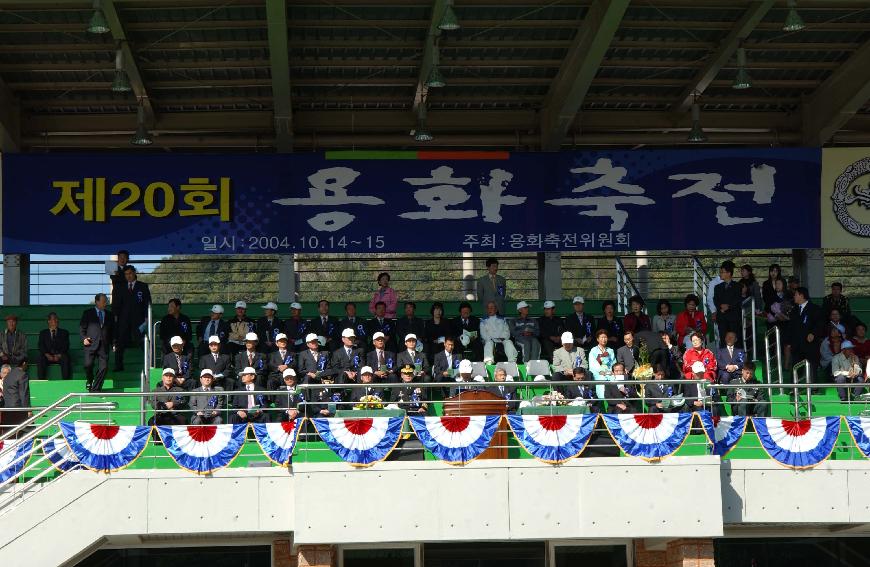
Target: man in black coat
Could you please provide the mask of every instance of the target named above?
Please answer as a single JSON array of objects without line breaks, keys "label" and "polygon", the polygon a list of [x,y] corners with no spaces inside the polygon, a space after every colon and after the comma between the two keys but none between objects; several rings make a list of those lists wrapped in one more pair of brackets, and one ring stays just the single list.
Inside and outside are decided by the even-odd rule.
[{"label": "man in black coat", "polygon": [[215,383],[226,389],[225,384],[232,383],[232,373],[231,360],[229,355],[220,353],[221,343],[219,337],[217,335],[210,337],[208,344],[209,352],[200,356],[198,366],[200,370],[209,369],[213,374]]},{"label": "man in black coat", "polygon": [[734,331],[738,339],[737,346],[742,346],[742,302],[741,285],[732,279],[735,266],[730,260],[722,263],[720,270],[720,276],[723,281],[715,286],[713,298],[717,310],[716,317],[716,323],[719,331],[720,347],[725,347],[725,337],[728,331]]},{"label": "man in black coat", "polygon": [[407,335],[404,339],[405,349],[397,353],[396,361],[397,365],[400,369],[407,366],[414,368],[414,379],[425,382],[429,380],[431,367],[426,356],[425,352],[417,351],[416,347],[418,341],[416,336],[412,335]]},{"label": "man in black coat", "polygon": [[171,298],[167,305],[167,314],[161,319],[159,328],[163,355],[172,351],[170,341],[172,337],[179,336],[184,340],[184,352],[189,355],[193,355],[193,326],[189,317],[181,312],[181,301],[177,298]]},{"label": "man in black coat", "polygon": [[340,331],[338,320],[334,317],[329,316],[329,302],[325,300],[321,300],[318,305],[319,315],[310,320],[307,327],[309,333],[313,333],[319,337],[324,337],[326,344],[322,345],[331,351],[337,348],[341,344],[338,339]]},{"label": "man in black coat", "polygon": [[237,393],[232,396],[232,410],[230,420],[232,424],[251,423],[261,423],[266,421],[265,411],[268,407],[269,401],[268,397],[262,394],[250,394],[246,392],[261,389],[256,386],[256,373],[252,367],[241,368],[239,376],[240,383],[236,389]]},{"label": "man in black coat", "polygon": [[[352,302],[345,303],[346,316],[338,323],[338,331],[341,337],[345,336],[343,333],[346,329],[350,329],[354,331],[354,345],[364,349],[367,347],[367,329],[368,325],[367,320],[356,315],[356,305]],[[343,340],[338,342],[343,344]],[[330,350],[335,350],[337,347]]]},{"label": "man in black coat", "polygon": [[[234,359],[234,368],[238,374],[243,368],[252,367],[255,371],[256,378],[255,383],[258,389],[266,389],[268,369],[268,363],[266,357],[263,353],[257,351],[258,338],[255,332],[250,332],[245,335],[244,347],[243,350],[237,353]],[[239,373],[237,380],[242,379]]]},{"label": "man in black coat", "polygon": [[331,353],[328,370],[338,383],[352,382],[356,382],[357,375],[364,362],[363,350],[355,345],[356,336],[352,328],[345,328],[342,332],[341,338],[343,345]]},{"label": "man in black coat", "polygon": [[396,324],[393,320],[386,318],[385,313],[386,305],[383,301],[378,301],[375,306],[375,316],[366,323],[366,333],[368,337],[372,337],[372,342],[375,333],[379,333],[383,335],[385,339],[385,347],[393,352],[396,348],[395,333]]},{"label": "man in black coat", "polygon": [[150,291],[147,284],[138,280],[135,266],[128,265],[123,269],[126,281],[122,289],[113,289],[113,306],[116,319],[116,328],[115,371],[123,370],[125,348],[138,343],[147,331],[147,321],[148,307],[151,302]]},{"label": "man in black coat", "polygon": [[820,342],[819,334],[823,321],[823,313],[820,307],[810,302],[808,289],[804,287],[798,287],[794,293],[794,306],[790,312],[786,333],[788,342],[791,346],[791,358],[792,364],[807,359],[815,372],[820,362]]},{"label": "man in black coat", "polygon": [[69,340],[69,331],[59,328],[59,320],[56,312],[50,312],[47,317],[48,327],[40,332],[38,341],[39,357],[37,362],[38,378],[41,380],[46,378],[48,364],[58,364],[61,370],[62,378],[66,380],[71,378],[71,362],[69,352],[70,345]]},{"label": "man in black coat", "polygon": [[395,320],[394,342],[396,337],[403,337],[409,334],[413,334],[418,337],[425,337],[425,324],[423,320],[415,315],[416,305],[413,301],[407,301],[404,305],[404,316]]},{"label": "man in black coat", "polygon": [[256,321],[256,332],[259,338],[258,350],[265,353],[270,353],[276,350],[276,338],[278,334],[283,332],[284,323],[276,317],[278,307],[275,303],[270,301],[263,305],[264,315]]},{"label": "man in black coat", "polygon": [[298,353],[296,357],[296,372],[299,380],[305,382],[316,377],[321,374],[326,373],[329,362],[329,357],[328,353],[319,351],[320,347],[317,334],[309,333],[305,338],[306,348]]},{"label": "man in black coat", "polygon": [[194,369],[190,355],[185,353],[185,345],[183,339],[179,336],[171,337],[170,344],[172,351],[163,356],[162,363],[162,368],[170,368],[174,370],[176,374],[176,384],[181,383],[183,388],[188,391],[199,387],[199,381],[194,377]]},{"label": "man in black coat", "polygon": [[2,390],[2,417],[0,434],[4,433],[13,427],[23,422],[32,415],[32,411],[21,411],[21,408],[31,408],[29,385],[29,377],[21,368],[4,365],[0,369],[0,374]]},{"label": "man in black coat", "polygon": [[229,357],[230,352],[226,347],[229,335],[230,329],[229,323],[223,319],[224,309],[222,305],[216,304],[212,306],[210,315],[201,318],[197,327],[198,353],[201,357],[210,352],[209,342],[211,338],[215,336],[219,338],[220,344],[220,352],[227,354]]},{"label": "man in black coat", "polygon": [[369,352],[366,356],[365,364],[374,370],[374,378],[377,383],[393,383],[398,382],[398,369],[395,353],[386,349],[386,338],[383,332],[378,331],[373,334],[373,343],[374,349]]},{"label": "man in black coat", "polygon": [[[612,370],[615,380],[605,385],[605,396],[608,406],[607,413],[614,414],[629,414],[640,413],[640,407],[639,394],[637,386],[631,378],[625,374],[625,366],[618,362],[613,365]],[[622,380],[617,380],[617,376],[621,376]]]},{"label": "man in black coat", "polygon": [[[108,353],[113,344],[113,315],[106,307],[108,300],[106,294],[100,293],[95,296],[95,307],[85,310],[80,321],[80,334],[84,347],[84,366],[88,391],[101,391],[108,367]],[[97,366],[96,375],[94,373],[94,367],[95,361]]]},{"label": "man in black coat", "polygon": [[[283,333],[279,333],[275,338],[276,350],[268,354],[268,378],[267,383],[268,389],[273,390],[280,387],[284,378],[284,374],[287,369],[293,369],[295,361],[295,355],[288,345],[288,339],[287,335]],[[293,375],[295,379],[295,369]]]},{"label": "man in black coat", "polygon": [[[538,319],[542,359],[550,361],[553,359],[553,352],[562,347],[561,336],[565,330],[565,323],[562,318],[555,315],[555,302],[549,300],[544,302],[543,306],[544,310],[544,315]],[[594,318],[589,317],[589,320],[593,327],[595,326]]]},{"label": "man in black coat", "polygon": [[[452,322],[451,334],[459,341],[458,350],[460,350],[460,354],[472,361],[480,361],[483,357],[483,345],[480,335],[480,319],[471,314],[472,308],[468,302],[462,302],[459,309],[460,313]],[[462,339],[464,333],[468,338]]]},{"label": "man in black coat", "polygon": [[282,372],[281,381],[275,388],[271,388],[276,391],[270,398],[274,406],[274,410],[272,417],[272,422],[283,422],[290,421],[294,419],[304,417],[304,404],[305,396],[297,387],[297,382],[295,370],[291,368],[287,368]]}]

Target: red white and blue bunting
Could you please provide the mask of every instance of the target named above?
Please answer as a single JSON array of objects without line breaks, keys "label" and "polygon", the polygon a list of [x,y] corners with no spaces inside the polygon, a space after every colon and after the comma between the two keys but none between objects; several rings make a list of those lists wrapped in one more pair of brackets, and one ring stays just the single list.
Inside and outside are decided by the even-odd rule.
[{"label": "red white and blue bunting", "polygon": [[125,468],[134,462],[146,447],[152,428],[148,426],[125,426],[92,424],[78,421],[73,423],[62,422],[60,425],[61,431],[69,447],[81,463],[86,467],[97,472],[111,472]]},{"label": "red white and blue bunting", "polygon": [[21,473],[33,450],[33,440],[31,439],[23,442],[11,441],[0,441],[0,476],[0,484],[16,478]]},{"label": "red white and blue bunting", "polygon": [[560,415],[507,415],[508,422],[516,438],[526,451],[535,458],[550,464],[559,464],[578,456],[585,448],[590,439],[597,421],[597,414]]},{"label": "red white and blue bunting", "polygon": [[846,416],[845,419],[850,433],[856,445],[864,457],[870,458],[870,417],[852,416]]},{"label": "red white and blue bunting", "polygon": [[445,416],[441,417],[409,416],[411,424],[423,446],[438,459],[453,464],[464,464],[473,460],[481,455],[488,447],[498,427],[501,415],[488,415],[486,416]]},{"label": "red white and blue bunting", "polygon": [[274,463],[283,467],[289,466],[302,424],[305,418],[299,418],[278,423],[253,423],[252,425],[256,439],[261,449],[268,459]]},{"label": "red white and blue bunting", "polygon": [[725,456],[735,447],[742,437],[745,431],[748,421],[747,416],[731,416],[723,417],[715,416],[706,410],[702,412],[697,412],[704,431],[712,446],[712,454],[721,456]]},{"label": "red white and blue bunting", "polygon": [[620,449],[628,455],[637,457],[650,461],[659,460],[675,453],[682,445],[688,436],[693,418],[693,413],[669,413],[665,414],[624,414],[618,415],[606,414],[602,415],[609,432]]},{"label": "red white and blue bunting", "polygon": [[55,469],[61,472],[66,472],[71,470],[84,468],[80,462],[61,437],[54,439],[49,439],[44,441],[42,447],[43,452]]},{"label": "red white and blue bunting", "polygon": [[180,467],[197,474],[209,474],[227,466],[235,459],[244,445],[248,424],[221,424],[219,425],[191,425],[157,426],[157,430],[167,452]]},{"label": "red white and blue bunting", "polygon": [[774,418],[751,418],[763,450],[772,458],[787,467],[797,469],[811,468],[825,461],[832,452],[840,430],[840,416],[821,417],[798,421],[793,421]]},{"label": "red white and blue bunting", "polygon": [[371,417],[367,418],[314,418],[312,421],[318,433],[327,446],[343,460],[354,466],[370,466],[387,458],[398,442],[404,421],[404,417]]}]

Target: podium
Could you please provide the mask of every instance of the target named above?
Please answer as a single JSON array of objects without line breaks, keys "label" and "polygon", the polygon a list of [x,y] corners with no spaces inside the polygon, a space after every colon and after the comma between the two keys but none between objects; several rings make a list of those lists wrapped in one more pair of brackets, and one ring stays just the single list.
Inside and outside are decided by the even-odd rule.
[{"label": "podium", "polygon": [[[443,412],[445,416],[505,415],[507,411],[507,401],[500,397],[485,390],[468,390],[461,392],[457,395],[445,398],[443,402]],[[479,459],[506,459],[508,455],[507,447],[508,437],[503,418],[499,422],[499,430],[494,435],[489,448],[480,455]]]}]

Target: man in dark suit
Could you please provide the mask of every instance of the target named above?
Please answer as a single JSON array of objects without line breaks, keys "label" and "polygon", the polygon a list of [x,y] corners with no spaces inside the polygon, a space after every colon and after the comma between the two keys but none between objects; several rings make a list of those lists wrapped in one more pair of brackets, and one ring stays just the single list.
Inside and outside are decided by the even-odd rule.
[{"label": "man in dark suit", "polygon": [[[555,302],[549,300],[544,302],[543,307],[544,316],[538,319],[540,334],[539,338],[541,345],[541,354],[543,359],[548,360],[552,360],[554,351],[562,347],[561,338],[562,333],[566,331],[564,321],[562,318],[555,315]],[[587,317],[593,327],[595,323],[593,317]]]},{"label": "man in dark suit", "polygon": [[747,360],[745,351],[735,346],[736,340],[736,332],[730,331],[726,334],[725,341],[725,346],[718,349],[716,355],[719,383],[726,384],[739,380],[742,368]]},{"label": "man in dark suit", "polygon": [[455,338],[446,336],[443,344],[444,350],[436,354],[434,358],[434,364],[432,377],[433,381],[440,382],[450,381],[457,375],[461,358],[455,351]]},{"label": "man in dark suit", "polygon": [[222,387],[213,385],[214,381],[213,373],[208,369],[203,369],[200,374],[200,386],[191,391],[198,393],[196,395],[190,396],[189,405],[191,412],[191,417],[190,421],[191,425],[217,425],[222,423],[222,419],[221,415],[225,406],[226,399],[217,392],[224,392]]},{"label": "man in dark suit", "polygon": [[730,260],[722,263],[720,270],[720,276],[723,281],[714,287],[713,299],[717,310],[716,317],[716,323],[719,331],[720,341],[720,346],[725,346],[724,338],[728,331],[734,331],[738,339],[737,344],[742,346],[741,334],[742,308],[742,297],[740,284],[732,279],[735,266]]},{"label": "man in dark suit", "polygon": [[296,358],[296,371],[298,379],[306,383],[310,380],[327,371],[329,359],[328,353],[320,352],[319,347],[320,347],[317,334],[309,333],[305,338],[307,348],[299,352]]},{"label": "man in dark suit", "polygon": [[189,391],[198,387],[199,383],[193,376],[194,370],[190,356],[184,352],[185,348],[183,339],[179,336],[171,337],[170,344],[172,351],[163,356],[162,363],[162,368],[170,368],[175,371],[176,379],[176,383],[182,385],[183,389]]},{"label": "man in dark suit", "polygon": [[113,290],[113,300],[114,314],[116,318],[116,328],[115,371],[123,370],[124,362],[124,351],[126,347],[139,343],[143,334],[147,332],[147,321],[148,307],[151,302],[150,291],[147,284],[138,280],[135,266],[128,265],[123,269],[126,282],[122,288]]},{"label": "man in dark suit", "polygon": [[[640,407],[639,394],[636,385],[630,377],[626,375],[625,366],[618,362],[613,365],[612,370],[615,380],[605,385],[605,396],[608,406],[607,412],[613,414],[627,414],[640,413]],[[622,377],[622,380],[617,380],[618,375]]]},{"label": "man in dark suit", "polygon": [[338,339],[340,331],[338,320],[334,317],[329,316],[329,302],[325,300],[321,300],[318,305],[319,315],[311,319],[307,326],[309,333],[313,333],[319,337],[323,337],[325,341],[324,347],[331,351],[337,348],[341,344]]},{"label": "man in dark suit", "polygon": [[374,378],[377,383],[393,383],[398,382],[398,369],[395,353],[386,349],[386,342],[384,333],[378,331],[373,334],[373,343],[374,349],[367,354],[365,363],[374,370]]},{"label": "man in dark suit", "polygon": [[240,383],[236,389],[238,393],[232,396],[232,406],[234,411],[231,414],[230,419],[232,424],[249,423],[261,423],[266,421],[266,415],[264,411],[268,405],[268,398],[262,394],[255,394],[245,393],[259,389],[255,383],[257,376],[254,368],[248,367],[242,369],[240,373]]},{"label": "man in dark suit", "polygon": [[[459,309],[460,315],[452,321],[452,334],[460,343],[460,354],[465,358],[475,361],[480,361],[483,357],[483,343],[480,337],[480,319],[471,314],[472,308],[468,302],[462,302]],[[467,338],[463,339],[463,333]]]},{"label": "man in dark suit", "polygon": [[0,369],[0,388],[3,402],[2,421],[3,429],[0,429],[0,434],[25,421],[33,414],[29,411],[22,411],[21,408],[31,408],[29,385],[29,378],[23,369],[5,364]]},{"label": "man in dark suit", "polygon": [[823,314],[820,307],[810,302],[808,289],[804,287],[798,287],[794,293],[794,306],[789,315],[789,320],[786,333],[788,342],[791,346],[791,364],[807,359],[814,371],[819,365],[820,359],[820,343],[819,334],[823,321]]},{"label": "man in dark suit", "polygon": [[[245,335],[244,349],[235,356],[234,361],[234,367],[237,372],[241,369],[248,367],[252,367],[255,371],[255,384],[258,389],[266,389],[268,366],[267,360],[264,354],[257,351],[258,338],[255,332],[250,332]],[[241,380],[240,374],[236,379]]]},{"label": "man in dark suit", "polygon": [[66,380],[71,378],[71,362],[69,352],[70,345],[69,340],[69,331],[59,328],[59,320],[56,312],[50,312],[47,318],[48,328],[40,331],[38,343],[39,357],[37,364],[38,378],[42,380],[46,378],[48,364],[58,364],[61,370],[62,378]]},{"label": "man in dark suit", "polygon": [[213,374],[215,383],[224,387],[224,385],[232,382],[232,375],[231,360],[229,356],[220,352],[221,343],[219,338],[216,334],[208,339],[209,352],[200,356],[198,367],[202,370],[210,370]]},{"label": "man in dark suit", "polygon": [[514,413],[519,406],[520,402],[520,396],[513,381],[513,377],[509,382],[507,379],[507,374],[504,368],[497,368],[494,373],[494,381],[493,385],[486,388],[487,391],[503,399],[507,402],[508,413]]},{"label": "man in dark suit", "polygon": [[188,407],[188,398],[181,395],[185,390],[175,384],[175,372],[171,369],[164,369],[160,383],[152,390],[153,396],[149,399],[149,403],[154,410],[154,414],[149,420],[149,425],[184,425],[186,420],[182,412]]},{"label": "man in dark suit", "polygon": [[264,315],[256,321],[256,332],[259,338],[258,350],[265,353],[270,353],[276,350],[276,336],[283,331],[283,322],[275,316],[279,307],[275,303],[270,301],[263,305]]},{"label": "man in dark suit", "polygon": [[[575,346],[589,350],[593,345],[593,339],[596,328],[596,322],[594,317],[585,313],[585,299],[581,296],[575,296],[573,299],[573,313],[564,318],[564,330],[571,332],[574,339]],[[557,349],[562,345],[556,345],[553,350]]]},{"label": "man in dark suit", "polygon": [[356,336],[352,328],[345,328],[341,333],[342,346],[334,351],[330,357],[328,371],[335,379],[339,383],[356,382],[359,370],[363,365],[364,357],[362,349],[355,346],[355,342]]},{"label": "man in dark suit", "polygon": [[197,338],[199,342],[197,353],[202,356],[210,352],[209,342],[212,337],[217,336],[220,341],[220,352],[230,355],[226,348],[230,330],[229,324],[223,319],[224,309],[222,305],[214,304],[211,309],[211,314],[200,319],[197,329]]},{"label": "man in dark suit", "polygon": [[306,347],[304,339],[307,333],[308,321],[302,318],[302,305],[296,301],[290,304],[291,317],[284,320],[283,332],[287,335],[289,343],[289,347],[294,353],[305,349]]},{"label": "man in dark suit", "polygon": [[281,383],[274,388],[275,392],[271,397],[271,401],[274,406],[274,411],[272,417],[272,422],[283,422],[290,421],[299,417],[304,417],[304,405],[305,395],[297,389],[297,382],[295,370],[292,368],[287,368],[282,372],[281,379]]},{"label": "man in dark suit", "polygon": [[371,366],[364,366],[360,371],[360,383],[366,385],[365,387],[355,388],[350,391],[349,401],[353,403],[359,403],[364,396],[376,396],[383,401],[388,400],[385,396],[385,390],[376,386],[374,382],[374,372]]},{"label": "man in dark suit", "polygon": [[267,385],[269,390],[273,390],[280,387],[282,383],[284,372],[288,369],[292,369],[294,365],[295,359],[294,353],[288,348],[288,339],[287,335],[283,333],[279,333],[275,338],[276,350],[268,354],[268,378]]},{"label": "man in dark suit", "polygon": [[424,352],[415,350],[418,342],[416,335],[406,335],[404,342],[406,348],[397,354],[396,361],[398,368],[409,366],[415,369],[414,376],[415,380],[425,381],[429,381],[431,367]]},{"label": "man in dark suit", "polygon": [[26,367],[28,346],[25,333],[17,329],[18,319],[18,315],[10,314],[5,317],[6,327],[0,334],[0,362],[24,368]]},{"label": "man in dark suit", "polygon": [[416,305],[413,301],[407,301],[404,305],[404,316],[396,320],[395,325],[395,329],[393,337],[395,342],[395,337],[403,337],[409,334],[413,334],[419,337],[425,337],[425,325],[424,321],[415,315]]},{"label": "man in dark suit", "polygon": [[349,302],[345,304],[346,316],[338,323],[338,331],[343,338],[343,330],[350,329],[354,331],[354,345],[364,349],[367,347],[367,324],[366,320],[356,315],[356,307],[355,303]]},{"label": "man in dark suit", "polygon": [[172,352],[170,341],[172,337],[179,336],[184,340],[186,354],[193,355],[193,326],[189,317],[181,312],[181,301],[177,298],[171,298],[167,305],[167,314],[161,319],[159,328],[163,355]]},{"label": "man in dark suit", "polygon": [[400,374],[402,387],[392,388],[390,402],[397,405],[409,414],[425,415],[428,411],[427,395],[419,385],[420,380],[414,377],[415,370],[413,366],[407,365],[400,369]]},{"label": "man in dark suit", "polygon": [[[101,391],[107,370],[109,349],[113,346],[113,314],[106,309],[107,301],[107,296],[99,292],[95,297],[95,307],[84,311],[80,323],[80,334],[84,347],[84,365],[88,391]],[[97,366],[96,375],[94,373],[94,367],[95,361]]]},{"label": "man in dark suit", "polygon": [[375,333],[379,333],[383,335],[385,340],[385,348],[392,351],[396,350],[395,333],[396,322],[385,317],[386,304],[382,301],[378,301],[375,306],[375,316],[366,323],[366,332],[367,336],[372,337],[372,342]]},{"label": "man in dark suit", "polygon": [[[560,388],[561,392],[567,400],[575,400],[579,399],[584,400],[591,413],[597,413],[601,411],[601,403],[597,397],[594,385],[589,385],[577,383]],[[588,381],[592,380],[587,370],[582,367],[575,367],[572,371],[572,379],[576,382]]]}]

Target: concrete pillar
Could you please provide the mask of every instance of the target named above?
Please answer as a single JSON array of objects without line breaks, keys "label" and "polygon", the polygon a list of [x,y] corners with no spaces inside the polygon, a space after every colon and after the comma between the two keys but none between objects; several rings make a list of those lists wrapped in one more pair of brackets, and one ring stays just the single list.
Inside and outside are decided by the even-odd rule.
[{"label": "concrete pillar", "polygon": [[298,292],[294,258],[294,254],[284,254],[279,256],[278,277],[278,296],[277,301],[280,303],[288,303],[296,301],[296,296]]},{"label": "concrete pillar", "polygon": [[27,254],[4,254],[4,261],[3,285],[4,295],[4,305],[9,306],[30,305],[30,256]]},{"label": "concrete pillar", "polygon": [[476,300],[476,284],[474,276],[474,252],[463,252],[462,269],[462,298],[468,301],[472,301]]},{"label": "concrete pillar", "polygon": [[537,254],[538,284],[538,300],[557,300],[561,298],[562,292],[561,252],[544,252]]},{"label": "concrete pillar", "polygon": [[793,265],[795,275],[801,280],[801,285],[808,288],[811,297],[816,303],[827,294],[825,283],[824,268],[824,251],[821,249],[794,249],[792,253]]},{"label": "concrete pillar", "polygon": [[667,559],[667,567],[715,567],[713,539],[679,539],[668,542],[666,551]]}]

